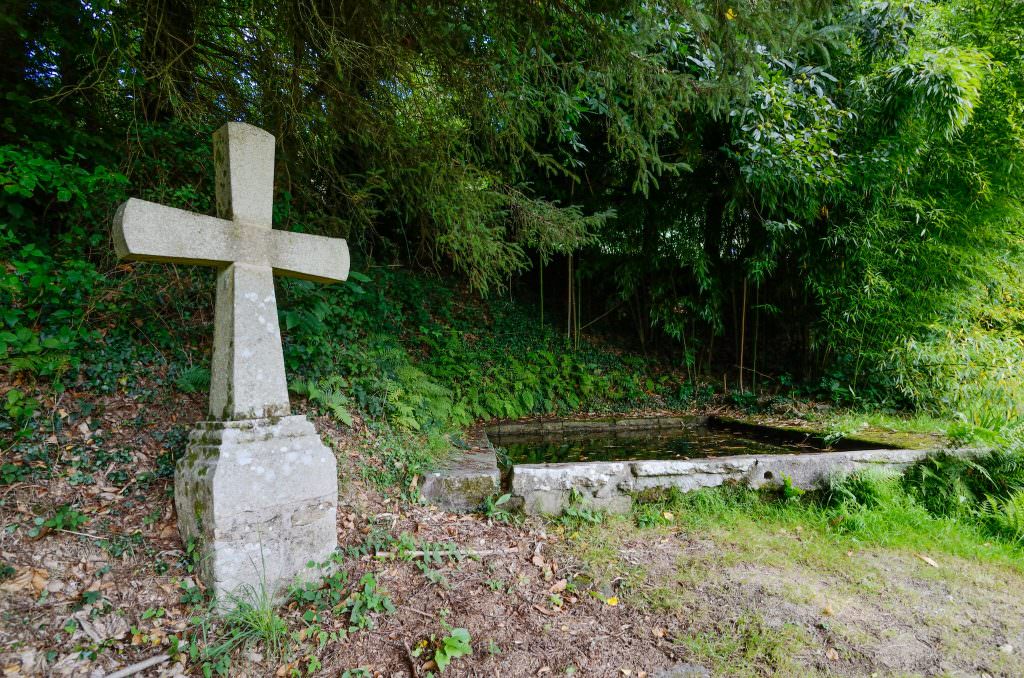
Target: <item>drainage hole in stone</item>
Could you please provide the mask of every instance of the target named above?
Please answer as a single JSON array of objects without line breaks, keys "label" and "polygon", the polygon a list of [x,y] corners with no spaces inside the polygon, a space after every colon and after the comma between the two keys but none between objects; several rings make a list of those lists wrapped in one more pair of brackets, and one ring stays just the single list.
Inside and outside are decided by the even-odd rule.
[{"label": "drainage hole in stone", "polygon": [[768,479],[769,480],[773,479],[773,473],[770,471],[766,471],[764,474],[764,479]]}]

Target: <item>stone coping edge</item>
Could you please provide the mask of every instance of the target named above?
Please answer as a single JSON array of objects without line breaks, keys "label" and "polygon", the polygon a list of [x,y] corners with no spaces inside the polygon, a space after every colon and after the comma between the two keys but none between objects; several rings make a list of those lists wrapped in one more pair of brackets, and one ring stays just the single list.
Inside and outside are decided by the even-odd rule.
[{"label": "stone coping edge", "polygon": [[786,477],[801,489],[814,489],[832,473],[848,473],[861,468],[887,468],[897,472],[936,450],[892,449],[761,455],[743,455],[685,460],[651,460],[513,465],[511,475],[511,494],[520,500],[525,513],[536,515],[558,515],[567,507],[574,492],[580,497],[585,505],[612,513],[629,512],[634,494],[647,490],[675,488],[684,492],[728,484],[742,484],[752,488],[781,485]]},{"label": "stone coping edge", "polygon": [[661,430],[689,428],[702,426],[708,423],[710,417],[701,415],[657,415],[659,416],[610,417],[591,419],[580,419],[576,418],[520,421],[495,424],[485,428],[485,434],[498,436],[503,435],[526,433],[595,432],[623,429],[652,428]]}]

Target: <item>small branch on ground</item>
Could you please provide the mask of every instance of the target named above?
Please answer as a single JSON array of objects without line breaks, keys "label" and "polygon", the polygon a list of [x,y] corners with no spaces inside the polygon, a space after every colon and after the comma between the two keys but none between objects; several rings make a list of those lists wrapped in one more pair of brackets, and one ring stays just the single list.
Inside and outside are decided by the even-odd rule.
[{"label": "small branch on ground", "polygon": [[410,611],[432,620],[436,617],[430,614],[409,606],[401,605],[400,608]]},{"label": "small branch on ground", "polygon": [[410,668],[411,676],[414,678],[420,678],[420,673],[411,649],[407,641],[403,640],[402,645],[405,651],[405,655]]},{"label": "small branch on ground", "polygon": [[471,550],[460,552],[456,551],[450,552],[441,550],[435,551],[412,550],[408,551],[379,551],[371,555],[362,556],[362,560],[378,559],[411,558],[421,558],[425,556],[444,556],[461,559],[466,558],[477,559],[489,556],[496,556],[514,554],[519,552],[518,546],[501,549]]},{"label": "small branch on ground", "polygon": [[161,654],[121,669],[109,674],[104,678],[126,678],[152,667],[170,660],[170,656],[166,654]]}]

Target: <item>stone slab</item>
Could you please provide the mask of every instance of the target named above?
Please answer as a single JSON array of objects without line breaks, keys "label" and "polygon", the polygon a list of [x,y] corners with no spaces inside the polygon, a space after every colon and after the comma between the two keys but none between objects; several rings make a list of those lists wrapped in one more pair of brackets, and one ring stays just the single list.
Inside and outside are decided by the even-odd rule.
[{"label": "stone slab", "polygon": [[309,576],[308,561],[324,562],[337,547],[336,511],[338,491],[336,458],[321,442],[311,422],[301,415],[253,420],[201,422],[192,433],[184,457],[179,460],[175,476],[175,500],[179,529],[185,542],[197,542],[200,555],[199,572],[222,605],[266,594],[279,600],[291,584]]},{"label": "stone slab", "polygon": [[511,478],[511,492],[514,497],[521,498],[524,512],[533,515],[555,515],[561,513],[569,504],[574,489],[579,494],[586,505],[614,513],[622,513],[629,510],[631,499],[629,495],[633,482],[630,462],[588,462],[578,463],[519,465],[513,466]]},{"label": "stone slab", "polygon": [[634,493],[656,488],[676,488],[685,492],[732,483],[741,483],[754,488],[781,485],[783,477],[789,477],[798,488],[813,489],[832,473],[846,473],[869,467],[901,470],[932,452],[928,450],[904,450],[881,449],[850,452],[825,452],[800,454],[748,455],[686,460],[665,460],[515,465],[512,469],[511,489],[513,496],[519,498],[526,513],[537,515],[558,515],[568,506],[572,490],[576,489],[587,505],[613,513],[629,512]]},{"label": "stone slab", "polygon": [[429,502],[451,511],[466,512],[478,509],[487,497],[492,496],[500,491],[501,476],[494,449],[487,447],[458,452],[437,470],[426,474],[420,489],[421,496]]}]

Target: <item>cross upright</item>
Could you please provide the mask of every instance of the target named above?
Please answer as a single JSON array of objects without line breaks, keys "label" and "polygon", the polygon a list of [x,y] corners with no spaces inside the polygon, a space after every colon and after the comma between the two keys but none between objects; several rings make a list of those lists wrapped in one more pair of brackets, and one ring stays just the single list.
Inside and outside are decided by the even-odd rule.
[{"label": "cross upright", "polygon": [[273,135],[246,123],[228,122],[214,134],[217,217],[206,216],[137,199],[128,199],[114,217],[113,236],[117,256],[122,259],[190,264],[218,267],[209,408],[212,419],[229,420],[282,416],[290,414],[273,279],[276,274],[323,282],[345,281],[349,267],[348,247],[344,240],[272,229],[272,210],[275,143]]}]

